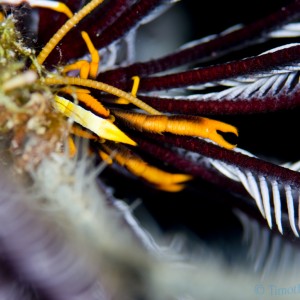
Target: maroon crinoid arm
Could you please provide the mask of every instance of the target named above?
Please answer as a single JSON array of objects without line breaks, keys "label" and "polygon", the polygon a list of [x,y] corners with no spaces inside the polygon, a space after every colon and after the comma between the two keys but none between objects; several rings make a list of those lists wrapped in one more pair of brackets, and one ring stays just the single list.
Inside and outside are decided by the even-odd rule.
[{"label": "maroon crinoid arm", "polygon": [[269,52],[258,56],[219,65],[187,71],[179,73],[156,77],[142,78],[139,91],[152,91],[169,89],[189,86],[226,79],[234,77],[246,75],[251,76],[252,74],[265,72],[288,65],[298,63],[300,59],[300,45],[296,45],[284,49],[273,52]]},{"label": "maroon crinoid arm", "polygon": [[174,167],[182,172],[189,174],[202,179],[208,182],[210,182],[224,189],[237,192],[242,195],[246,195],[245,190],[238,184],[232,180],[227,177],[223,175],[218,171],[213,168],[209,167],[206,159],[202,159],[198,157],[197,162],[189,160],[182,152],[183,148],[179,152],[174,149],[170,149],[170,148],[156,142],[154,140],[142,138],[141,136],[134,134],[134,138],[137,142],[140,148],[144,151],[157,158],[170,166]]},{"label": "maroon crinoid arm", "polygon": [[211,61],[229,52],[240,48],[244,48],[252,44],[259,43],[269,38],[269,33],[279,28],[285,24],[298,19],[300,12],[300,1],[296,0],[291,4],[253,23],[234,31],[218,36],[208,41],[199,40],[199,43],[194,43],[190,46],[171,54],[158,59],[151,60],[147,62],[140,63],[136,63],[132,65],[114,70],[109,71],[99,74],[98,80],[108,82],[113,82],[121,85],[119,82],[130,80],[132,76],[139,75],[137,76],[143,77],[171,69],[182,65],[205,61]]},{"label": "maroon crinoid arm", "polygon": [[[282,221],[288,216],[290,228],[297,237],[299,234],[299,221],[298,210],[299,204],[300,174],[291,169],[274,164],[255,157],[245,151],[232,151],[221,148],[220,147],[196,138],[190,138],[177,136],[157,135],[151,135],[152,139],[191,151],[200,154],[205,157],[212,159],[211,163],[222,173],[233,180],[240,182],[255,201],[261,213],[266,219],[272,229],[272,220],[274,217],[278,229],[282,234],[283,230]],[[160,152],[157,156],[155,150],[151,153],[158,159],[162,158]],[[174,162],[170,161],[170,163],[175,165],[179,162]],[[143,149],[148,151],[147,147]],[[143,142],[141,144],[143,148]]]},{"label": "maroon crinoid arm", "polygon": [[[233,163],[232,159],[228,158],[226,153],[221,149],[205,142],[200,142],[199,150],[185,150],[180,142],[180,148],[172,147],[174,149],[167,148],[158,143],[166,140],[165,138],[152,135],[150,139],[133,135],[138,142],[141,149],[151,155],[177,169],[188,173],[193,174],[195,182],[191,182],[187,188],[194,188],[196,194],[198,189],[197,182],[198,178],[213,184],[220,189],[225,196],[226,191],[235,196],[226,198],[226,203],[232,206],[234,210],[238,209],[245,212],[248,218],[256,219],[262,227],[266,227],[270,226],[273,231],[279,234],[284,234],[283,238],[294,239],[295,233],[291,227],[291,223],[288,209],[286,203],[286,192],[281,184],[280,173],[288,173],[291,177],[296,176],[295,180],[299,180],[299,174],[273,165],[267,172],[261,172],[255,165],[259,164],[262,168],[265,162],[258,159],[248,161],[249,157],[242,153],[236,154],[240,158]],[[269,192],[264,191],[264,202],[262,199],[262,193],[265,177],[268,182],[269,188]],[[201,150],[212,148],[218,159],[211,159],[209,154],[210,150],[206,151]],[[274,178],[272,171],[273,166],[277,171],[277,178],[270,183],[270,178]],[[293,195],[297,194],[297,188],[292,185]],[[295,207],[298,203],[297,196],[293,197]],[[223,164],[223,157],[228,159],[229,164]],[[276,226],[272,226],[272,219],[276,221]],[[243,165],[253,165],[253,168],[248,168]],[[295,221],[299,216],[295,210]],[[246,162],[239,165],[238,160]],[[265,167],[266,170],[270,165],[268,162]],[[277,192],[281,194],[281,197],[276,196]],[[166,138],[170,142],[172,137]],[[270,209],[268,215],[264,214]],[[259,173],[263,175],[254,175]],[[199,143],[196,139],[195,143]],[[269,196],[265,196],[268,192]],[[260,208],[256,208],[259,204]],[[206,155],[199,154],[206,153]]]},{"label": "maroon crinoid arm", "polygon": [[209,115],[222,115],[245,114],[272,112],[279,111],[283,109],[291,109],[300,106],[300,98],[299,87],[295,91],[286,94],[271,96],[267,96],[262,99],[260,98],[242,99],[234,101],[230,100],[225,97],[218,101],[203,101],[199,95],[199,100],[194,100],[186,98],[186,100],[160,97],[142,96],[138,97],[145,102],[158,110],[165,112],[177,113]]}]

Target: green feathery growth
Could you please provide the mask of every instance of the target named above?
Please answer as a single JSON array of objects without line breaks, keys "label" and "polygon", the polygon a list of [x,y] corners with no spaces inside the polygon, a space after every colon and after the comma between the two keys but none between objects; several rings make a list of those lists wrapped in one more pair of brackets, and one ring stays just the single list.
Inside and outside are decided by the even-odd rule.
[{"label": "green feathery growth", "polygon": [[[20,33],[16,30],[14,18],[9,16],[0,23],[0,116],[1,152],[14,163],[20,173],[35,166],[47,155],[54,151],[61,151],[62,142],[68,133],[68,124],[59,113],[54,110],[52,106],[53,94],[50,89],[39,81],[37,72],[28,69],[26,66],[30,61],[36,65],[36,58],[33,50],[23,45]],[[41,74],[41,68],[37,71]]]}]

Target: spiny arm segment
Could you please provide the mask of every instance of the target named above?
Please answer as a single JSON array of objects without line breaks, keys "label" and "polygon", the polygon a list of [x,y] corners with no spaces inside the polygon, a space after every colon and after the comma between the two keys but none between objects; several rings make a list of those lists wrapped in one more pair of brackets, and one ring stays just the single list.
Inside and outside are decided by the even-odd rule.
[{"label": "spiny arm segment", "polygon": [[100,117],[64,98],[56,95],[55,98],[55,108],[67,117],[72,118],[75,122],[88,129],[96,134],[101,138],[111,140],[116,142],[120,142],[125,143],[132,145],[136,145],[137,144],[113,124],[109,121]]},{"label": "spiny arm segment", "polygon": [[37,62],[42,65],[48,56],[56,46],[69,31],[75,26],[87,15],[92,12],[95,8],[101,4],[104,0],[93,0],[87,4],[77,13],[64,24],[54,35],[45,46],[39,54],[37,58]]},{"label": "spiny arm segment", "polygon": [[153,184],[158,188],[165,191],[172,192],[177,192],[183,189],[185,187],[182,183],[192,179],[192,176],[184,174],[175,174],[166,172],[148,164],[144,161],[138,156],[134,154],[128,149],[121,145],[117,145],[111,146],[106,143],[101,146],[104,151],[110,155],[112,155],[112,159],[124,167],[135,175],[144,179],[149,182]]},{"label": "spiny arm segment", "polygon": [[117,96],[115,97],[123,98],[150,114],[156,115],[160,115],[161,113],[134,96],[110,85],[101,82],[88,79],[84,79],[75,77],[46,77],[48,78],[41,79],[45,84],[50,85],[74,85],[86,87],[102,91]]},{"label": "spiny arm segment", "polygon": [[226,141],[218,132],[218,131],[234,133],[237,137],[238,133],[236,127],[222,122],[206,118],[194,116],[182,116],[178,115],[168,116],[162,115],[156,116],[139,113],[131,112],[119,109],[113,109],[111,110],[114,115],[122,120],[129,126],[140,131],[146,131],[154,133],[161,133],[166,132],[179,135],[192,136],[197,136],[203,138],[207,138],[215,142],[224,148],[231,149],[235,147],[235,146]]}]

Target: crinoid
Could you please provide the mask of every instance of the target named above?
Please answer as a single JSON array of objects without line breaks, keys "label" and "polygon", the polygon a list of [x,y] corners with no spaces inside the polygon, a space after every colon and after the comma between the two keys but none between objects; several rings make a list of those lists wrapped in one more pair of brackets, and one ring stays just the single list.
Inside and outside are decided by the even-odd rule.
[{"label": "crinoid", "polygon": [[[12,204],[1,211],[3,224],[9,223],[7,230],[14,233],[14,238],[7,240],[7,233],[3,229],[3,246],[13,270],[17,270],[33,288],[26,295],[30,300],[32,290],[48,294],[54,299],[71,299],[80,294],[81,299],[90,299],[92,293],[99,294],[96,299],[163,299],[170,296],[181,297],[184,289],[176,288],[170,292],[152,278],[159,271],[159,264],[139,249],[134,255],[130,244],[119,237],[121,228],[112,219],[120,219],[106,205],[113,205],[130,229],[124,236],[134,235],[143,246],[162,256],[162,251],[132,216],[128,207],[117,200],[117,196],[141,197],[142,201],[169,216],[171,210],[165,206],[177,197],[190,197],[179,204],[188,207],[203,193],[213,204],[196,213],[204,220],[210,219],[215,225],[215,231],[224,230],[226,213],[238,210],[244,226],[252,216],[273,231],[290,239],[298,240],[300,229],[300,181],[298,156],[294,154],[297,129],[293,122],[298,113],[299,99],[299,72],[300,46],[297,42],[300,32],[300,0],[289,1],[243,24],[233,26],[219,33],[188,42],[173,52],[143,61],[137,61],[136,45],[138,31],[170,8],[179,4],[172,0],[102,0],[78,1],[1,0],[0,43],[0,119],[2,162],[30,186],[24,203],[3,176],[2,184],[6,191],[1,203],[12,197]],[[42,254],[46,265],[50,264],[53,255],[46,245],[54,243],[60,249],[67,249],[50,269],[39,271],[32,261],[25,262],[28,253]],[[62,270],[59,284],[53,279],[61,263],[63,269],[87,278],[81,282],[76,276],[65,277]],[[124,265],[124,272],[135,274],[122,281],[121,272],[114,272],[114,263]],[[25,235],[33,244],[24,242],[24,253],[18,250],[19,235]],[[98,177],[99,169],[93,163],[103,162],[106,167]],[[17,219],[13,206],[20,209],[21,221],[9,222]],[[69,252],[72,261],[69,265],[62,260]],[[159,287],[153,298],[146,293]],[[190,293],[197,298],[200,292],[191,288]],[[132,288],[127,288],[135,279],[140,282]],[[108,236],[118,234],[117,241],[111,241]],[[143,272],[149,272],[151,278],[143,279]],[[42,211],[46,220],[39,216],[35,209]],[[40,232],[30,229],[41,224]],[[166,285],[176,282],[169,276]],[[62,228],[62,235],[56,235],[57,228]],[[170,275],[172,267],[163,265]],[[107,271],[109,275],[102,280],[102,274]],[[194,273],[183,273],[191,279]],[[123,258],[120,249],[125,253]]]}]

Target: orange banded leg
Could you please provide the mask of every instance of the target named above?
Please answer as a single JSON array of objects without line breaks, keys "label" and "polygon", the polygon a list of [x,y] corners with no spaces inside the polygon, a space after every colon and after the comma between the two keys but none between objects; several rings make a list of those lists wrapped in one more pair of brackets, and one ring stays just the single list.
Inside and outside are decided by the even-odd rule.
[{"label": "orange banded leg", "polygon": [[[70,131],[72,134],[78,137],[91,140],[97,140],[100,142],[104,142],[100,139],[99,141],[99,138],[91,133],[80,128],[76,125],[73,124]],[[68,142],[70,157],[74,157],[77,152],[77,148],[75,144],[74,140],[72,136],[69,136],[68,138]]]},{"label": "orange banded leg", "polygon": [[68,138],[68,147],[69,155],[71,158],[74,157],[77,152],[77,148],[75,144],[74,140],[70,135]]},{"label": "orange banded leg", "polygon": [[136,176],[140,177],[149,182],[153,184],[158,188],[162,190],[172,192],[176,192],[181,190],[185,187],[183,183],[193,178],[192,176],[184,174],[175,174],[164,171],[157,168],[148,164],[144,161],[138,156],[134,154],[128,149],[123,146],[119,145],[110,146],[106,142],[101,146],[104,151],[110,155],[112,155],[112,159],[132,173]]},{"label": "orange banded leg", "polygon": [[[136,97],[140,81],[140,77],[138,76],[134,76],[132,77],[133,83],[133,85],[130,93],[132,96]],[[127,104],[131,103],[127,100],[123,98],[119,98],[114,100],[111,102],[118,104]]]},{"label": "orange banded leg", "polygon": [[81,34],[87,46],[89,52],[91,56],[91,61],[89,64],[89,77],[93,79],[95,79],[97,76],[100,60],[100,58],[99,54],[97,50],[94,46],[88,34],[84,31],[82,31]]},{"label": "orange banded leg", "polygon": [[98,154],[102,160],[106,163],[110,165],[114,163],[113,162],[111,155],[110,155],[103,151],[102,150],[98,150]]},{"label": "orange banded leg", "polygon": [[162,133],[166,132],[174,134],[189,136],[197,136],[203,138],[207,138],[215,142],[219,145],[225,148],[230,149],[234,148],[235,146],[226,141],[218,132],[219,131],[227,133],[228,132],[238,135],[238,131],[234,126],[218,121],[196,116],[187,116],[175,115],[171,116],[159,115],[158,116],[132,112],[119,109],[112,109],[112,113],[117,117],[124,121],[128,126],[140,131],[146,131],[154,133]]},{"label": "orange banded leg", "polygon": [[90,90],[73,87],[65,87],[59,90],[62,92],[71,95],[74,99],[79,101],[79,102],[84,104],[94,112],[104,117],[108,117],[110,114],[109,110],[102,105],[98,100],[91,95],[90,94]]},{"label": "orange banded leg", "polygon": [[72,64],[68,65],[63,68],[62,73],[66,73],[75,70],[79,70],[80,72],[80,78],[85,79],[90,78],[95,79],[97,75],[99,66],[100,58],[99,54],[97,50],[94,46],[88,34],[84,31],[82,31],[81,34],[85,42],[89,52],[91,56],[91,62],[89,62],[85,60],[80,60]]},{"label": "orange banded leg", "polygon": [[63,67],[62,72],[63,74],[67,73],[71,71],[78,70],[80,71],[79,76],[80,74],[80,78],[84,78],[84,79],[88,78],[90,66],[90,64],[88,61],[82,60],[80,60],[72,64],[67,65]]},{"label": "orange banded leg", "polygon": [[89,132],[82,129],[75,125],[73,125],[71,129],[71,133],[79,137],[86,139],[93,140],[98,140],[99,142],[99,138],[93,134]]}]

